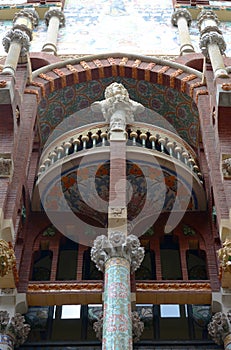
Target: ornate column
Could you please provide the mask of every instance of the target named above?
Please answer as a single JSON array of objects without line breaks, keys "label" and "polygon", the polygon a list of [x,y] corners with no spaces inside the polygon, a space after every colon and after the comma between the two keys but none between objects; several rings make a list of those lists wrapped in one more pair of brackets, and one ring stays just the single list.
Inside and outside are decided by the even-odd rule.
[{"label": "ornate column", "polygon": [[57,53],[57,48],[56,43],[57,45],[58,30],[65,25],[65,19],[64,15],[62,11],[56,8],[51,8],[50,10],[45,13],[45,17],[46,24],[48,28],[47,33],[47,40],[45,44],[43,46],[42,51],[45,52],[51,53],[56,55]]},{"label": "ornate column", "polygon": [[134,112],[138,110],[144,110],[143,106],[129,98],[128,92],[122,84],[113,83],[105,89],[105,100],[93,103],[91,108],[95,111],[102,111],[104,118],[110,125],[108,137],[110,144],[110,181],[109,196],[108,219],[108,237],[104,236],[97,237],[91,252],[91,256],[99,270],[105,272],[104,287],[104,301],[103,324],[102,349],[107,350],[132,349],[132,324],[131,305],[130,272],[136,270],[140,265],[143,259],[144,253],[144,249],[140,247],[139,239],[133,235],[127,235],[126,176],[126,142],[127,138],[126,125],[134,120]]},{"label": "ornate column", "polygon": [[106,350],[119,349],[132,349],[132,323],[131,304],[130,281],[130,272],[133,272],[139,268],[144,256],[144,249],[140,245],[139,239],[133,235],[126,236],[122,231],[115,231],[110,234],[109,238],[103,235],[96,238],[94,245],[91,251],[91,257],[99,270],[105,273],[104,288],[104,301],[103,324],[102,349]]},{"label": "ornate column", "polygon": [[205,10],[200,13],[198,17],[198,25],[200,32],[200,48],[203,54],[207,59],[211,61],[212,66],[215,78],[227,78],[228,74],[225,68],[222,55],[224,54],[226,48],[226,44],[222,35],[222,33],[218,27],[219,21],[216,15],[213,11],[207,11]]},{"label": "ornate column", "polygon": [[0,349],[3,350],[13,350],[15,345],[17,347],[23,344],[26,340],[30,331],[30,326],[27,324],[25,324],[25,319],[22,315],[17,313],[11,319],[8,312],[6,311],[0,311]]},{"label": "ornate column", "polygon": [[32,40],[32,31],[34,27],[38,24],[38,15],[36,11],[32,10],[23,10],[16,14],[13,20],[13,29],[7,32],[5,36],[2,41],[5,50],[8,54],[1,74],[14,75],[15,73],[18,62],[23,63],[27,63],[27,54],[29,50],[30,41]]},{"label": "ornate column", "polygon": [[182,55],[194,52],[194,48],[191,42],[191,39],[189,33],[189,28],[191,24],[192,20],[192,18],[190,12],[186,9],[176,9],[172,15],[172,23],[173,25],[178,27],[180,39],[181,46],[180,47],[180,54]]},{"label": "ornate column", "polygon": [[226,314],[221,312],[216,313],[213,317],[211,322],[209,323],[208,327],[208,331],[210,335],[216,344],[220,345],[224,344],[224,349],[227,350],[231,350],[231,310],[229,310]]}]

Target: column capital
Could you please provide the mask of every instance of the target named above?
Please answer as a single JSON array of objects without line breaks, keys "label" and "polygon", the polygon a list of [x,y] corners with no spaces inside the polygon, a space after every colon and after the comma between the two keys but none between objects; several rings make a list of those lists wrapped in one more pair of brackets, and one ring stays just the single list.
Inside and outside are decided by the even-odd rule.
[{"label": "column capital", "polygon": [[176,9],[173,13],[171,19],[171,21],[173,26],[178,26],[178,19],[182,17],[186,19],[188,27],[190,27],[192,21],[192,17],[190,13],[187,9]]},{"label": "column capital", "polygon": [[201,50],[203,55],[207,58],[209,58],[208,46],[211,44],[216,44],[219,48],[221,55],[223,55],[226,49],[226,44],[223,37],[220,33],[216,32],[206,32],[206,33],[202,35],[200,39],[199,46]]},{"label": "column capital", "polygon": [[62,11],[58,9],[53,8],[49,10],[45,13],[44,18],[47,26],[49,26],[50,19],[53,17],[57,17],[58,18],[60,23],[59,22],[59,27],[61,28],[65,26],[65,17]]},{"label": "column capital", "polygon": [[2,239],[0,239],[0,277],[4,277],[5,276],[11,271],[14,266],[16,262],[14,251],[9,245],[9,243]]},{"label": "column capital", "polygon": [[30,40],[28,35],[22,31],[18,29],[12,29],[5,34],[5,37],[3,37],[2,42],[4,48],[7,53],[8,53],[11,43],[13,42],[17,43],[21,45],[21,50],[20,55],[22,56],[26,56],[27,52],[28,54],[30,44]]},{"label": "column capital", "polygon": [[135,271],[139,268],[142,261],[144,257],[144,248],[140,247],[140,243],[138,238],[134,235],[130,235],[126,236],[123,232],[117,231],[113,231],[115,232],[111,232],[109,238],[104,235],[99,236],[95,239],[94,244],[91,250],[91,258],[93,262],[95,262],[96,266],[99,270],[103,272],[105,267],[105,263],[111,258],[115,257],[119,257],[124,258],[130,262],[131,266],[131,272]]},{"label": "column capital", "polygon": [[212,321],[209,323],[208,328],[209,335],[210,335],[215,343],[219,345],[223,344],[225,339],[231,332],[231,311],[230,309],[227,313],[227,314],[220,312],[216,313],[212,318]]},{"label": "column capital", "polygon": [[30,327],[29,325],[25,323],[25,318],[21,314],[17,313],[10,319],[9,313],[6,311],[0,311],[0,329],[1,335],[4,335],[10,338],[16,347],[17,347],[23,344],[26,340],[30,331]]},{"label": "column capital", "polygon": [[211,10],[204,10],[200,12],[197,18],[199,30],[201,31],[201,28],[203,21],[208,20],[213,20],[216,24],[218,26],[220,22],[218,19],[217,15]]}]

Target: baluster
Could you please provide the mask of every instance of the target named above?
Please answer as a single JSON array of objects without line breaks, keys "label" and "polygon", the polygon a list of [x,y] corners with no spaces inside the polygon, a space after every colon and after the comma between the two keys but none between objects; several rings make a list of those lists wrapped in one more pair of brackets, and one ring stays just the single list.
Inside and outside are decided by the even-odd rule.
[{"label": "baluster", "polygon": [[184,162],[187,166],[188,163],[188,160],[189,156],[187,152],[185,151],[182,152],[182,157],[184,161]]},{"label": "baluster", "polygon": [[74,152],[77,152],[78,151],[78,147],[80,144],[80,140],[78,139],[74,139],[73,142],[74,148]]},{"label": "baluster", "polygon": [[160,137],[159,140],[158,140],[161,146],[161,152],[164,152],[164,148],[166,140],[164,138]]},{"label": "baluster", "polygon": [[54,164],[55,160],[57,156],[57,154],[54,150],[50,155],[51,156],[49,156],[51,160],[51,164]]},{"label": "baluster", "polygon": [[146,134],[142,132],[140,135],[140,138],[142,142],[142,147],[146,147],[146,144],[147,134]]},{"label": "baluster", "polygon": [[72,146],[71,142],[67,141],[64,143],[65,155],[67,156],[69,152],[70,147]]},{"label": "baluster", "polygon": [[64,149],[62,145],[58,147],[57,150],[58,153],[57,158],[58,160],[62,158],[62,156],[64,153]]},{"label": "baluster", "polygon": [[170,156],[173,156],[173,151],[174,143],[172,141],[168,141],[167,144],[167,146]]},{"label": "baluster", "polygon": [[132,139],[132,145],[135,146],[136,145],[136,141],[138,134],[134,131],[133,130],[130,134],[130,136]]},{"label": "baluster", "polygon": [[189,158],[188,161],[189,166],[193,171],[193,167],[195,164],[195,162],[193,158]]},{"label": "baluster", "polygon": [[86,148],[87,142],[89,141],[89,137],[87,135],[83,135],[81,139],[83,143],[83,150],[87,149]]},{"label": "baluster", "polygon": [[94,133],[93,135],[92,133],[93,144],[93,148],[97,147],[96,146],[97,141],[99,137],[100,136],[96,133]]},{"label": "baluster", "polygon": [[182,147],[178,146],[177,147],[176,145],[175,150],[177,157],[178,160],[181,160]]},{"label": "baluster", "polygon": [[107,133],[106,132],[102,132],[100,136],[101,136],[102,142],[102,146],[105,146],[106,144],[107,137]]},{"label": "baluster", "polygon": [[149,141],[150,141],[152,145],[152,149],[155,150],[156,148],[156,147],[155,143],[157,138],[155,137],[157,136],[152,135],[149,137]]},{"label": "baluster", "polygon": [[51,162],[52,161],[48,158],[47,157],[44,161],[45,166],[45,170],[47,170]]},{"label": "baluster", "polygon": [[39,176],[43,173],[45,172],[46,168],[44,164],[42,164],[39,168],[38,176]]}]

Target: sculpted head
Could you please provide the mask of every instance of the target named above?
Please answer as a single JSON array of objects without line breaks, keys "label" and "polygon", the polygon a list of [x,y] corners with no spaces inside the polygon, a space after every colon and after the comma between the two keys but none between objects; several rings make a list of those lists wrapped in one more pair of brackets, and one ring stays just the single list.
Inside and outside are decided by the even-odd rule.
[{"label": "sculpted head", "polygon": [[125,100],[129,100],[129,95],[127,90],[122,84],[115,82],[111,84],[105,89],[105,97],[106,99],[117,96],[117,95],[122,96]]}]

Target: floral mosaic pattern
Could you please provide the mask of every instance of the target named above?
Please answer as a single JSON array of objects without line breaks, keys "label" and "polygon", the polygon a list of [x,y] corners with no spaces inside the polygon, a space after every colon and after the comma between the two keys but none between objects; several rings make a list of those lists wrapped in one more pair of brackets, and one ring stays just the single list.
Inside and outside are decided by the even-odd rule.
[{"label": "floral mosaic pattern", "polygon": [[[66,207],[66,202],[71,210],[82,220],[88,222],[90,218],[95,227],[107,227],[108,217],[107,218],[109,193],[110,173],[109,161],[102,165],[98,164],[97,166],[89,164],[83,168],[73,168],[62,176],[61,184],[63,193],[59,193],[58,181],[51,181],[45,190],[45,198],[43,201],[46,211],[55,211],[62,212]],[[130,184],[132,189],[132,194],[128,203],[128,221],[135,223],[140,221],[139,215],[142,210],[142,219],[158,215],[162,212],[171,211],[175,205],[175,209],[180,211],[188,201],[188,185],[184,179],[179,179],[173,171],[165,167],[161,168],[157,165],[143,162],[141,167],[132,162],[127,162],[127,180]],[[198,201],[193,190],[191,200],[188,206],[188,210],[198,210]],[[99,204],[99,198],[103,200],[104,205]],[[179,199],[178,193],[181,194]]]},{"label": "floral mosaic pattern", "polygon": [[132,349],[132,332],[131,315],[130,292],[130,267],[127,260],[119,258],[111,258],[106,265],[105,276],[104,305],[104,323],[102,345],[102,349],[112,349],[111,344],[114,344],[113,349],[119,350],[126,349]]},{"label": "floral mosaic pattern", "polygon": [[52,131],[56,128],[55,132],[52,138],[56,137],[65,131],[59,123],[64,119],[73,114],[71,121],[71,125],[65,125],[69,130],[79,126],[104,120],[102,114],[94,114],[89,107],[94,101],[103,99],[105,88],[115,80],[123,84],[129,92],[130,98],[143,104],[146,108],[145,112],[139,116],[140,121],[159,126],[177,133],[187,142],[192,146],[196,147],[199,139],[199,122],[197,108],[193,100],[186,95],[177,91],[176,90],[142,80],[138,81],[132,78],[113,77],[109,78],[105,78],[99,81],[94,80],[68,87],[55,91],[41,101],[38,111],[40,132],[43,145]]}]

